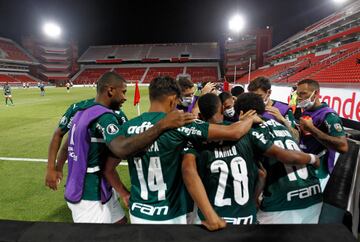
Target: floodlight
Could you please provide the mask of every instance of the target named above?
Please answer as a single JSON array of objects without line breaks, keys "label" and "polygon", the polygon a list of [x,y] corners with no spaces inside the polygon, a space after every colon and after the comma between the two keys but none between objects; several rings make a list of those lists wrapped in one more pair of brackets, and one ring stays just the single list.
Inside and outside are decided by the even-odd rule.
[{"label": "floodlight", "polygon": [[243,16],[239,15],[236,15],[232,17],[229,22],[229,28],[230,30],[235,32],[238,33],[245,27],[245,21]]},{"label": "floodlight", "polygon": [[53,23],[46,23],[45,25],[44,23],[43,29],[43,33],[44,31],[45,35],[51,38],[57,38],[59,37],[61,33],[61,29],[57,24]]},{"label": "floodlight", "polygon": [[334,3],[338,4],[342,4],[348,1],[349,0],[333,0]]}]

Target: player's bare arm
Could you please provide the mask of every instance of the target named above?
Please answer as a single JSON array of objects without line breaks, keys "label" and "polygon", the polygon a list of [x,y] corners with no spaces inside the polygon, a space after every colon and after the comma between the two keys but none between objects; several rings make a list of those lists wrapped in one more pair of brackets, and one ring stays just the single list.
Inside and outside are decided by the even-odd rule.
[{"label": "player's bare arm", "polygon": [[182,165],[182,174],[185,185],[190,195],[201,211],[205,217],[205,221],[202,221],[202,223],[209,231],[213,231],[221,229],[226,227],[226,222],[220,218],[212,207],[210,203],[203,184],[201,180],[197,171],[196,161],[196,157],[192,154],[185,154],[183,158]]},{"label": "player's bare arm", "polygon": [[194,115],[190,113],[185,113],[181,111],[175,110],[175,111],[168,113],[165,117],[152,127],[143,133],[134,136],[128,137],[119,136],[112,141],[111,142],[108,147],[118,158],[123,159],[139,151],[145,149],[149,145],[155,141],[165,130],[177,128],[189,123],[193,122],[195,119]]},{"label": "player's bare arm", "polygon": [[269,157],[273,157],[281,162],[285,164],[296,165],[300,165],[311,164],[316,167],[320,167],[320,162],[319,157],[318,157],[314,155],[305,153],[300,151],[286,150],[282,148],[275,145],[273,145],[263,154]]},{"label": "player's bare arm", "polygon": [[292,127],[290,122],[284,117],[283,117],[278,108],[277,108],[273,106],[267,106],[266,109],[266,111],[275,117],[277,121],[284,125],[289,131],[293,137],[297,142],[299,142],[300,136],[299,131],[295,128]]},{"label": "player's bare arm", "polygon": [[347,140],[345,136],[338,136],[340,137],[331,136],[323,132],[316,127],[314,125],[311,119],[305,120],[307,119],[301,118],[300,121],[300,125],[301,129],[302,129],[309,132],[321,143],[328,148],[330,148],[335,150],[340,153],[346,153],[348,150],[348,144]]},{"label": "player's bare arm", "polygon": [[54,133],[52,139],[51,139],[48,151],[48,157],[47,170],[45,180],[45,185],[52,189],[53,190],[57,190],[58,176],[56,169],[56,157],[61,144],[62,139],[64,135],[60,128],[57,128]]},{"label": "player's bare arm", "polygon": [[105,163],[104,175],[107,180],[111,186],[115,189],[116,192],[118,192],[124,203],[128,209],[130,194],[129,192],[122,182],[116,170],[116,168],[120,162],[120,160],[110,155],[109,155]]},{"label": "player's bare arm", "polygon": [[224,125],[210,124],[209,126],[208,139],[211,140],[229,140],[234,141],[238,140],[243,136],[248,133],[251,128],[254,121],[254,116],[249,116],[248,118],[244,119],[241,121],[236,122],[230,125]]}]

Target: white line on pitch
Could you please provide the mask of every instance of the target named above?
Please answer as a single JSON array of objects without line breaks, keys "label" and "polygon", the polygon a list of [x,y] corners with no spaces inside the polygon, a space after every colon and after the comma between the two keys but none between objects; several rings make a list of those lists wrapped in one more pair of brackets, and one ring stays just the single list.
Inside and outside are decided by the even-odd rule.
[{"label": "white line on pitch", "polygon": [[[7,161],[23,161],[40,162],[47,162],[47,159],[41,159],[25,158],[20,158],[4,157],[0,157],[0,160]],[[123,161],[118,165],[126,166],[128,165],[127,161]]]}]

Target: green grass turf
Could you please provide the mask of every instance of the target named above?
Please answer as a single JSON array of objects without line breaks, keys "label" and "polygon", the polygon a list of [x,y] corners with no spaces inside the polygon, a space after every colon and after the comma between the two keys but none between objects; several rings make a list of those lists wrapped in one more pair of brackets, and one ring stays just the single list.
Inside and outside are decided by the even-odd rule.
[{"label": "green grass turf", "polygon": [[[35,158],[46,159],[48,146],[52,134],[58,123],[62,115],[71,103],[90,98],[95,97],[95,90],[91,88],[87,87],[85,88],[72,88],[70,93],[66,93],[66,88],[48,88],[44,97],[40,96],[39,89],[13,89],[13,93],[14,106],[5,106],[4,101],[0,101],[0,157],[31,158]],[[64,171],[64,179],[61,183],[59,190],[55,192],[45,187],[44,180],[46,169],[46,163],[19,161],[0,161],[0,169],[1,173],[0,180],[0,219],[5,219],[35,221],[54,221],[71,222],[71,215],[63,197],[66,174],[66,168]],[[128,101],[124,104],[123,109],[129,119],[134,117],[138,114],[133,104],[134,87],[128,87],[127,97]],[[141,87],[141,112],[147,111],[149,104],[147,87]],[[129,178],[126,166],[122,166],[117,168],[125,184],[129,187]]]}]

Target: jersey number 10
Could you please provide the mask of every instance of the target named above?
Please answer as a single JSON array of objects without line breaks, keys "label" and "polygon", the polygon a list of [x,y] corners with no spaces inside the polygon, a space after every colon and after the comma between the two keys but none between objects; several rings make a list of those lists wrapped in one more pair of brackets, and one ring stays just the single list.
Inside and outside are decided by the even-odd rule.
[{"label": "jersey number 10", "polygon": [[[305,180],[306,179],[308,178],[308,173],[307,166],[305,165],[295,165],[297,166],[289,165],[285,165],[284,163],[285,170],[286,170],[289,181],[293,181],[297,180],[297,175],[296,177],[295,172],[300,178]],[[299,147],[295,142],[291,140],[286,140],[285,142],[285,146],[284,143],[280,140],[276,140],[275,139],[274,144],[281,148],[290,150],[301,151]]]}]

